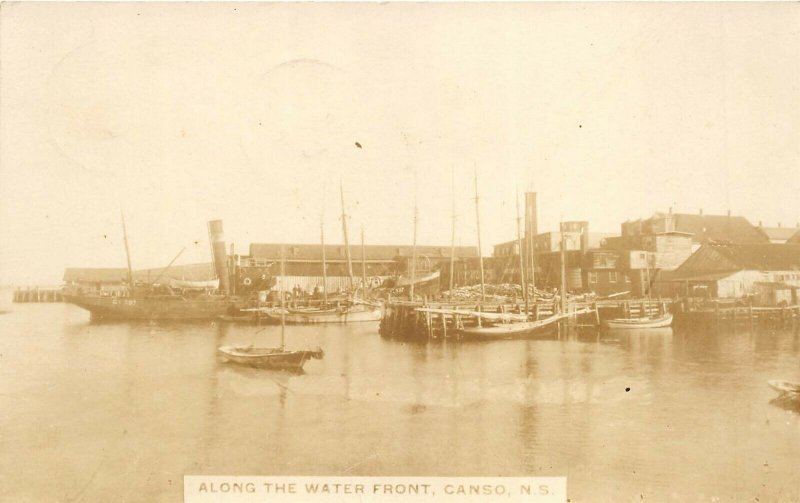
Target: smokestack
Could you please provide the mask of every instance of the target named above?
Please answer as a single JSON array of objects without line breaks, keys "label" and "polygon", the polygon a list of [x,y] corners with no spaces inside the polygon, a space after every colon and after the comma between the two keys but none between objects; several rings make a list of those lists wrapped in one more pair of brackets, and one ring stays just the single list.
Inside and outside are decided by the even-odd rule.
[{"label": "smokestack", "polygon": [[701,207],[699,210],[699,215],[702,216],[703,214],[703,210]]},{"label": "smokestack", "polygon": [[731,211],[729,208],[727,211],[727,216],[730,217],[731,217]]},{"label": "smokestack", "polygon": [[672,215],[673,211],[672,205],[671,207],[670,205],[668,212],[669,215]]},{"label": "smokestack", "polygon": [[226,295],[230,292],[229,278],[225,238],[224,237],[222,221],[220,220],[208,221],[209,238],[211,242],[213,262],[216,274],[219,280],[219,290]]},{"label": "smokestack", "polygon": [[760,219],[758,222],[758,226],[761,227],[763,226],[762,222]]},{"label": "smokestack", "polygon": [[782,226],[781,222],[778,222],[777,226],[779,227],[777,228],[781,228]]}]

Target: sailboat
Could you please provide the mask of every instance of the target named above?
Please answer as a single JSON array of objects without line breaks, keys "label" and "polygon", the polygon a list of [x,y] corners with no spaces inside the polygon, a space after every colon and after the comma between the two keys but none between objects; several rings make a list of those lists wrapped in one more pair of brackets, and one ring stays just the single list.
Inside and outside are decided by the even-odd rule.
[{"label": "sailboat", "polygon": [[[327,296],[327,281],[324,233],[322,221],[321,223],[322,266],[323,272],[323,305],[319,307],[302,307],[261,310],[265,315],[274,320],[281,319],[290,324],[314,324],[337,323],[366,322],[380,321],[383,314],[383,304],[355,297],[337,305],[329,306]],[[353,272],[348,235],[343,188],[340,183],[340,191],[342,210],[343,233],[345,244],[345,252],[351,292],[353,288]],[[362,231],[362,282],[366,283],[366,274],[365,251]]]},{"label": "sailboat", "polygon": [[[639,318],[621,318],[611,319],[603,321],[603,326],[610,329],[648,329],[663,328],[671,326],[673,319],[673,315],[668,312],[653,317],[648,313]],[[649,265],[649,257],[646,264],[647,284],[647,300],[650,301],[650,288]]]},{"label": "sailboat", "polygon": [[[285,346],[284,292],[282,282],[280,289],[281,314],[281,346],[276,348],[264,348],[249,346],[223,346],[218,348],[218,353],[227,361],[238,364],[252,367],[282,370],[301,371],[305,363],[310,359],[323,359],[324,353],[320,347],[313,350],[287,350]],[[281,277],[284,278],[284,268],[283,249],[281,249]]]}]

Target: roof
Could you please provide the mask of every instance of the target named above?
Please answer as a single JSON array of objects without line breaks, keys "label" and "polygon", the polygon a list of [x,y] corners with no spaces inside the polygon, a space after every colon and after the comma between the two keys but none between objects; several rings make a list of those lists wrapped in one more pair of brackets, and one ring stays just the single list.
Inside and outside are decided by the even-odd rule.
[{"label": "roof", "polygon": [[800,229],[796,228],[788,227],[767,227],[761,226],[757,228],[767,236],[769,240],[780,241],[787,241],[800,231]]},{"label": "roof", "polygon": [[[289,260],[299,260],[322,261],[321,245],[299,244],[272,244],[252,243],[249,248],[251,258],[280,260],[282,246],[284,250],[284,259]],[[413,247],[406,245],[367,245],[364,247],[366,254],[366,260],[373,260],[392,261],[399,257],[413,257]],[[421,257],[425,256],[431,258],[439,257],[444,258],[450,258],[451,246],[417,246],[417,255]],[[344,245],[325,245],[326,260],[334,261],[339,260],[346,260],[345,249]],[[479,257],[477,247],[455,247],[456,258]],[[350,246],[352,260],[361,260],[361,246]]]},{"label": "roof", "polygon": [[800,244],[800,230],[797,230],[797,232],[787,240],[787,243],[792,244]]},{"label": "roof", "polygon": [[675,279],[695,278],[699,276],[726,272],[730,273],[743,270],[768,271],[793,271],[800,270],[800,244],[786,244],[765,243],[761,244],[728,244],[724,245],[716,244],[704,245],[688,258],[675,272]]},{"label": "roof", "polygon": [[691,233],[695,242],[744,243],[764,243],[768,241],[767,236],[750,223],[745,217],[739,216],[717,215],[683,214],[673,214],[674,231]]}]

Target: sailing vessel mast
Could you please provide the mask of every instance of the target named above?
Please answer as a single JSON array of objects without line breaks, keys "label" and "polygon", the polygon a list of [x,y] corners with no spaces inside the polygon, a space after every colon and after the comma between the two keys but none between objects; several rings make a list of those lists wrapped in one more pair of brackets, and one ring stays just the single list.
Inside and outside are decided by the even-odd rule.
[{"label": "sailing vessel mast", "polygon": [[449,290],[451,298],[453,294],[454,280],[455,247],[456,226],[455,195],[455,174],[453,169],[451,176],[452,207],[452,225],[451,244],[450,267]]},{"label": "sailing vessel mast", "polygon": [[345,210],[345,206],[342,182],[340,178],[340,192],[342,211],[342,221],[345,250],[349,283],[349,288],[352,292],[354,282],[353,277],[353,272],[350,248],[349,243],[347,225],[347,216]]},{"label": "sailing vessel mast", "polygon": [[474,177],[475,183],[475,200],[476,214],[477,232],[478,244],[481,290],[481,301],[485,303],[484,268],[481,247],[480,217],[479,206],[478,184],[477,171],[476,168]]},{"label": "sailing vessel mast", "polygon": [[169,269],[172,265],[180,256],[186,248],[187,247],[183,247],[178,253],[160,273],[150,284],[155,285],[158,281]]},{"label": "sailing vessel mast", "polygon": [[519,251],[519,262],[521,283],[525,305],[525,314],[528,315],[529,311],[529,299],[524,264],[522,241],[520,227],[520,223],[521,219],[520,214],[518,191],[516,195],[517,225],[517,243]]},{"label": "sailing vessel mast", "polygon": [[284,248],[281,244],[280,253],[280,290],[279,288],[280,296],[281,324],[281,351],[285,350],[285,296],[284,289],[285,271]]},{"label": "sailing vessel mast", "polygon": [[326,252],[324,236],[324,213],[322,213],[320,221],[321,241],[322,263],[323,292],[323,297],[324,305],[327,305],[328,301],[327,292],[327,273],[326,256]]},{"label": "sailing vessel mast", "polygon": [[565,313],[567,309],[566,286],[567,288],[566,273],[566,240],[564,223],[560,221],[560,228],[561,242],[560,246],[561,250],[561,289],[561,312]]},{"label": "sailing vessel mast", "polygon": [[413,229],[412,259],[411,268],[411,282],[409,300],[414,301],[414,295],[416,276],[417,250],[417,235],[418,213],[416,189],[416,171],[414,171],[414,206]]},{"label": "sailing vessel mast", "polygon": [[123,231],[124,242],[126,254],[127,264],[127,276],[129,287],[130,294],[132,295],[134,291],[134,286],[132,269],[130,252],[129,247],[128,238],[124,214],[121,210],[121,215]]},{"label": "sailing vessel mast", "polygon": [[362,224],[361,231],[361,255],[362,277],[362,287],[363,291],[362,292],[364,297],[366,297],[367,280],[366,279],[366,259],[365,252],[364,229]]}]

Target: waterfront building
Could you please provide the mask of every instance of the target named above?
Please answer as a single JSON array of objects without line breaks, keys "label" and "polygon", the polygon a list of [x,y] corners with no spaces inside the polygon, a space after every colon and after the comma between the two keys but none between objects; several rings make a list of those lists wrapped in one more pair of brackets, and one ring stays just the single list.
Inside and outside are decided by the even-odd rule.
[{"label": "waterfront building", "polygon": [[[322,247],[318,244],[292,244],[252,243],[247,256],[233,256],[236,277],[250,277],[252,270],[266,271],[273,276],[279,276],[279,263],[283,249],[286,277],[285,283],[309,293],[322,286],[323,280],[322,261]],[[368,288],[382,287],[387,279],[411,275],[414,250],[411,245],[368,245],[362,246],[350,245],[350,255],[354,285],[361,286],[365,275]],[[420,246],[416,250],[416,280],[439,273],[440,286],[449,285],[449,270],[451,255],[451,246]],[[344,291],[349,288],[350,278],[347,261],[347,254],[344,245],[325,245],[326,285],[329,292]],[[477,259],[479,255],[477,247],[455,247],[455,257],[458,264],[456,278],[464,277],[466,259]]]},{"label": "waterfront building", "polygon": [[798,304],[797,291],[800,287],[800,244],[783,244],[764,243],[760,244],[705,244],[689,258],[676,270],[670,274],[660,276],[653,287],[662,295],[669,296],[712,298],[727,298],[731,299],[752,297],[758,305],[794,305]]}]

